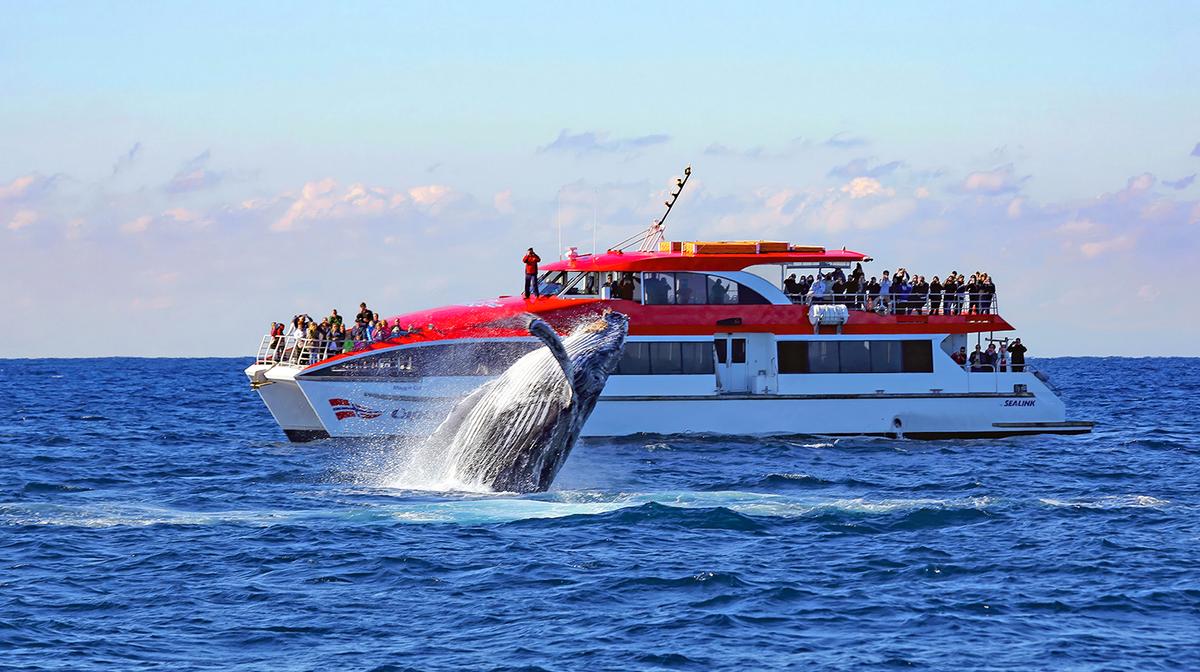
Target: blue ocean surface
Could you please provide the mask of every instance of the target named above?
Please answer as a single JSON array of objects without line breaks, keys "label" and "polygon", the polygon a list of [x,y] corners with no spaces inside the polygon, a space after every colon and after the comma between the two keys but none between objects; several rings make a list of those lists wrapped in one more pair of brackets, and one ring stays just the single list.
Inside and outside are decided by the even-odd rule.
[{"label": "blue ocean surface", "polygon": [[1200,425],[1200,359],[1080,358],[1037,361],[1063,393],[1072,418],[1098,422],[1089,436],[940,441],[870,438],[728,438],[673,436],[581,441],[550,493],[526,496],[427,492],[388,487],[395,450],[388,442],[288,444],[240,371],[248,362],[235,359],[0,360],[0,668],[26,670],[161,669],[596,670],[831,669],[1200,670]]}]

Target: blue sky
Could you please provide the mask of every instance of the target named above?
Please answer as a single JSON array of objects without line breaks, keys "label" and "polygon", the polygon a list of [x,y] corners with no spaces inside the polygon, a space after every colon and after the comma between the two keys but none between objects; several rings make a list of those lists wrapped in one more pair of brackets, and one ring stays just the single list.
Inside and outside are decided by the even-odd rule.
[{"label": "blue sky", "polygon": [[513,259],[530,243],[553,254],[557,221],[571,240],[589,248],[594,214],[603,245],[643,227],[656,215],[671,178],[690,162],[697,172],[670,223],[674,237],[731,236],[781,238],[863,249],[884,265],[944,276],[948,270],[988,270],[999,280],[1003,311],[1044,354],[1190,354],[1199,319],[1176,311],[1184,291],[1170,276],[1200,260],[1200,113],[1200,6],[1190,3],[968,4],[956,3],[608,4],[580,9],[565,3],[345,3],[0,3],[0,278],[5,286],[0,309],[29,325],[44,320],[47,304],[64,318],[91,324],[89,339],[30,339],[17,345],[18,355],[239,354],[249,351],[266,322],[303,310],[316,315],[369,300],[384,314],[514,291],[521,278]]}]

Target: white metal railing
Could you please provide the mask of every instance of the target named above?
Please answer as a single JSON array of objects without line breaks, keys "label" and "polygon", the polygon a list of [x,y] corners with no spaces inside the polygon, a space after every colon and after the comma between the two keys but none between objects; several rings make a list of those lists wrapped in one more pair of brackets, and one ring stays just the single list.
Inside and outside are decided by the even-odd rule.
[{"label": "white metal railing", "polygon": [[341,343],[330,339],[315,339],[267,335],[261,340],[255,360],[255,364],[271,364],[298,367],[305,367],[342,352]]},{"label": "white metal railing", "polygon": [[910,295],[906,301],[894,294],[884,296],[861,293],[827,293],[819,297],[809,294],[786,294],[793,304],[807,305],[820,304],[844,304],[851,310],[874,312],[884,315],[904,314],[923,315],[977,315],[998,313],[998,299],[996,295],[991,296],[963,294],[935,296],[930,294],[922,295]]},{"label": "white metal railing", "polygon": [[[968,374],[968,392],[982,392],[986,391],[995,392],[1001,391],[1001,376],[1008,373],[1028,373],[1038,376],[1034,368],[1027,363],[1018,364],[1014,365],[1010,362],[996,364],[970,363],[959,365]],[[1025,383],[1014,383],[1019,386]]]}]

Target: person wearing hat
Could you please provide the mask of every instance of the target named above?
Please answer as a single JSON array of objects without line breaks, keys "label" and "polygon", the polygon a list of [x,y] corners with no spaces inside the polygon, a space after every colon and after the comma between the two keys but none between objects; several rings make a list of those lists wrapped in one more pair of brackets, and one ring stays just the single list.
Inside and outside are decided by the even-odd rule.
[{"label": "person wearing hat", "polygon": [[535,298],[540,296],[537,280],[538,264],[541,260],[531,246],[522,260],[525,266],[525,280],[523,296],[526,299],[530,298],[531,293]]}]

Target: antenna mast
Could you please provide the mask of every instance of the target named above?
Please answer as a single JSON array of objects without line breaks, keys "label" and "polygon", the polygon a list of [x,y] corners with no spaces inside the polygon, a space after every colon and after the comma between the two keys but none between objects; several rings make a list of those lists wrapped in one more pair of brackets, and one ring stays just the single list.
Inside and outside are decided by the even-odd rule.
[{"label": "antenna mast", "polygon": [[664,203],[666,209],[662,217],[656,220],[644,231],[622,241],[611,249],[615,250],[624,250],[637,244],[640,252],[650,252],[656,250],[660,242],[664,240],[665,222],[684,187],[690,178],[692,170],[690,165],[685,168],[683,178],[676,178],[675,190]]}]

